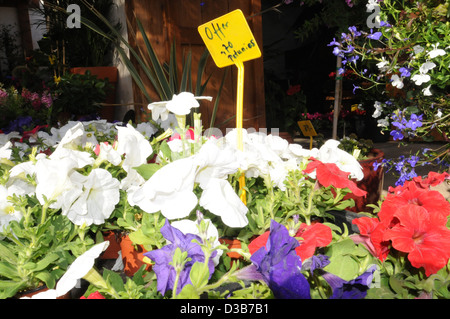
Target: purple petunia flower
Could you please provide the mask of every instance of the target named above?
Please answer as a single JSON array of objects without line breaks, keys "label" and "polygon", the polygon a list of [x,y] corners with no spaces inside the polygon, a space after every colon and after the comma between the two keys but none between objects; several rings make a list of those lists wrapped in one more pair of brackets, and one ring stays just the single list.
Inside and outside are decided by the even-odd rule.
[{"label": "purple petunia flower", "polygon": [[[176,270],[171,264],[175,250],[178,248],[183,252],[187,252],[187,258],[191,259],[186,262],[183,269],[180,274],[179,281],[177,288],[177,293],[179,293],[184,286],[192,283],[189,276],[191,268],[196,262],[204,262],[205,258],[204,254],[199,244],[193,241],[196,240],[202,242],[199,236],[192,234],[188,234],[184,235],[181,231],[174,227],[173,228],[166,219],[165,225],[160,230],[164,238],[171,243],[159,249],[144,253],[145,256],[155,262],[152,269],[155,271],[157,278],[157,289],[163,296],[167,290],[173,289],[176,276]],[[215,255],[216,251],[208,262],[210,277],[214,271],[214,264],[212,259]]]},{"label": "purple petunia flower", "polygon": [[309,270],[312,275],[315,269],[322,269],[327,266],[330,262],[329,257],[325,255],[320,254],[318,255],[314,255],[310,258],[309,258],[304,262],[302,266],[302,270]]},{"label": "purple petunia flower", "polygon": [[324,273],[322,276],[328,283],[331,286],[333,293],[330,299],[363,299],[366,295],[372,281],[374,271],[376,270],[376,265],[372,265],[368,270],[358,277],[352,280],[347,281],[333,274],[329,273]]},{"label": "purple petunia flower", "polygon": [[285,299],[310,299],[310,287],[308,281],[301,272],[302,262],[299,256],[296,254],[295,249],[299,245],[298,240],[290,236],[286,227],[272,220],[270,228],[270,234],[265,247],[262,247],[252,255],[251,260],[256,266],[256,270],[261,274],[276,298]]}]

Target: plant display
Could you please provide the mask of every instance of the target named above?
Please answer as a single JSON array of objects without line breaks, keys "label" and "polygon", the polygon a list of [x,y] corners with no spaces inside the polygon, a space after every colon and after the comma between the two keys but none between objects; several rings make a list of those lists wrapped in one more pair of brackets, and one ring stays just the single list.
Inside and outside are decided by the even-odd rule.
[{"label": "plant display", "polygon": [[[449,178],[448,174],[433,174],[392,190],[375,214],[362,213],[354,215],[353,224],[346,221],[346,208],[353,206],[353,199],[343,199],[347,193],[365,197],[366,193],[353,182],[362,178],[362,171],[357,159],[339,147],[340,141],[330,140],[318,149],[304,149],[277,136],[243,130],[244,151],[238,150],[236,128],[223,136],[204,135],[199,114],[193,114],[194,126],[186,126],[186,117],[202,98],[184,91],[169,101],[155,102],[149,105],[159,126],[168,128],[160,136],[158,128],[149,123],[114,125],[105,121],[71,122],[60,128],[35,132],[33,148],[18,134],[2,135],[0,152],[2,176],[2,247],[0,282],[5,297],[14,295],[9,285],[22,283],[7,265],[21,259],[30,281],[46,283],[51,289],[36,297],[56,297],[66,292],[75,279],[71,273],[74,267],[85,270],[76,274],[90,282],[85,298],[150,298],[157,299],[180,298],[304,298],[325,299],[348,298],[412,298],[419,297],[448,298],[449,254],[441,243],[450,240],[447,217],[450,213],[450,205],[440,193],[428,190],[428,185],[435,185]],[[132,276],[123,277],[119,270],[99,269],[95,260],[109,244],[101,238],[102,231],[113,229],[120,236],[128,234],[133,242],[145,249],[142,260],[145,264]],[[221,238],[238,238],[241,244],[240,248],[229,248]],[[425,253],[439,248],[441,258],[431,260]],[[413,213],[430,222],[420,223],[410,218]],[[26,253],[32,244],[40,245],[31,256]],[[56,265],[60,271],[45,275],[47,269]],[[245,188],[239,185],[240,174],[245,174]],[[47,238],[46,233],[55,233],[56,238]],[[237,259],[230,260],[231,253],[238,253]]]},{"label": "plant display", "polygon": [[54,91],[55,97],[54,106],[56,113],[64,112],[65,113],[72,117],[81,116],[91,116],[96,114],[100,109],[100,103],[104,102],[110,85],[107,79],[99,79],[88,71],[84,74],[78,74],[66,73],[60,77],[54,85]]},{"label": "plant display", "polygon": [[51,92],[50,87],[42,93],[32,92],[25,88],[23,88],[19,91],[14,87],[5,88],[0,82],[0,111],[2,115],[0,119],[0,129],[7,133],[14,131],[21,133],[32,129],[38,125],[49,125],[53,110],[53,103],[55,96]]},{"label": "plant display", "polygon": [[[402,141],[418,136],[426,140],[433,140],[430,131],[434,129],[448,137],[448,86],[450,75],[448,47],[450,43],[448,24],[449,10],[447,1],[368,1],[367,8],[369,12],[378,12],[377,21],[367,21],[374,26],[351,26],[338,39],[334,39],[329,45],[333,47],[333,53],[343,59],[343,67],[338,73],[350,69],[362,80],[357,88],[368,92],[375,91],[377,99],[374,103],[373,117],[378,119],[378,125],[388,131],[394,140]],[[443,159],[448,158],[448,148],[440,151],[439,156]]]}]

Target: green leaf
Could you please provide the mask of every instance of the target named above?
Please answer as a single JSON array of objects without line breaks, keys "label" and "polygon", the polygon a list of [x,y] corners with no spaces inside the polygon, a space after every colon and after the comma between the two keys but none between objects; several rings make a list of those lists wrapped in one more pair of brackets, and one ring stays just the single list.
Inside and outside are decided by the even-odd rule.
[{"label": "green leaf", "polygon": [[0,299],[4,299],[9,298],[14,296],[21,290],[25,288],[27,288],[26,285],[25,281],[20,281],[18,282],[14,281],[10,281],[0,280]]},{"label": "green leaf", "polygon": [[330,246],[325,254],[329,256],[330,264],[325,267],[324,270],[332,273],[347,281],[354,279],[358,276],[359,269],[359,265],[357,261],[352,255],[356,247],[356,246],[350,238],[348,238]]},{"label": "green leaf", "polygon": [[7,262],[0,262],[0,275],[5,277],[13,279],[16,278],[20,278],[19,273],[18,275],[17,267],[16,267],[11,264]]},{"label": "green leaf", "polygon": [[17,263],[17,256],[11,252],[11,249],[7,247],[5,243],[0,241],[0,255],[2,260],[5,260],[13,264]]},{"label": "green leaf", "polygon": [[187,284],[189,285],[185,285],[181,291],[177,296],[178,299],[199,299],[200,297],[195,288],[193,285]]},{"label": "green leaf", "polygon": [[119,274],[113,271],[106,269],[104,269],[103,276],[106,281],[111,284],[115,291],[119,292],[124,290],[125,289],[123,280]]},{"label": "green leaf", "polygon": [[135,170],[146,180],[150,179],[150,178],[155,172],[161,168],[161,165],[153,163],[148,163],[150,164],[143,164],[138,167],[134,167]]},{"label": "green leaf", "polygon": [[35,277],[45,283],[45,284],[49,289],[53,289],[54,288],[56,284],[56,279],[54,275],[46,271],[44,271],[35,274]]},{"label": "green leaf", "polygon": [[37,261],[36,266],[33,270],[36,271],[40,271],[44,269],[59,258],[59,257],[56,253],[52,253],[45,256],[45,257],[38,262]]},{"label": "green leaf", "polygon": [[206,268],[204,263],[196,262],[192,267],[190,273],[190,278],[193,286],[199,288],[204,286],[208,283],[209,275],[209,270],[207,266]]}]

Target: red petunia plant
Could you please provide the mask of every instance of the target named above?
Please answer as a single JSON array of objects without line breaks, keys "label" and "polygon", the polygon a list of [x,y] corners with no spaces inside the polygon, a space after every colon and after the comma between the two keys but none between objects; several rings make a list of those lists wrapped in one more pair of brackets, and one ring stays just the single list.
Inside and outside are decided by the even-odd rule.
[{"label": "red petunia plant", "polygon": [[377,217],[363,217],[352,220],[359,228],[360,233],[351,236],[354,242],[361,243],[375,256],[382,262],[395,260],[402,263],[402,270],[406,265],[405,256],[411,266],[418,270],[423,269],[426,277],[436,274],[441,270],[448,267],[450,256],[450,231],[448,224],[450,213],[450,204],[440,192],[430,189],[431,186],[436,186],[450,177],[448,173],[439,174],[432,172],[426,178],[418,177],[404,183],[404,185],[389,189],[389,193],[381,204]]}]

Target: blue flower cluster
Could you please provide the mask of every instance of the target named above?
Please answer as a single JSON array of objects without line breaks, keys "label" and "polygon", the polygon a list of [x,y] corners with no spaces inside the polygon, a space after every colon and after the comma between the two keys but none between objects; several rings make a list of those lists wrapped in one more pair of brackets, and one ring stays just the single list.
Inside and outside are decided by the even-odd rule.
[{"label": "blue flower cluster", "polygon": [[[380,162],[375,162],[373,165],[375,170],[378,170],[379,167],[384,167],[387,173],[392,170],[395,170],[395,172],[399,177],[394,186],[399,186],[403,185],[406,181],[410,180],[417,176],[415,169],[420,160],[419,156],[415,155],[408,156],[410,157],[401,156],[396,159],[384,159]],[[430,163],[424,161],[421,164],[422,166]]]},{"label": "blue flower cluster", "polygon": [[[333,55],[342,57],[342,63],[344,66],[349,63],[356,63],[357,60],[359,60],[359,55],[355,54],[354,55],[355,47],[349,43],[352,43],[357,38],[362,36],[368,39],[378,41],[382,39],[382,32],[378,31],[373,33],[373,29],[370,29],[370,33],[363,31],[359,31],[356,26],[351,26],[347,29],[351,32],[347,33],[341,33],[341,37],[340,42],[334,38],[327,46],[334,46],[333,51]],[[379,27],[389,27],[390,25],[382,20]],[[345,72],[345,67],[343,67],[338,70],[339,76]]]},{"label": "blue flower cluster", "polygon": [[413,113],[408,120],[406,119],[407,115],[402,111],[398,111],[398,113],[392,113],[392,125],[397,129],[392,130],[390,134],[394,140],[401,140],[405,137],[414,137],[416,132],[417,128],[422,126],[423,113],[419,116]]}]

